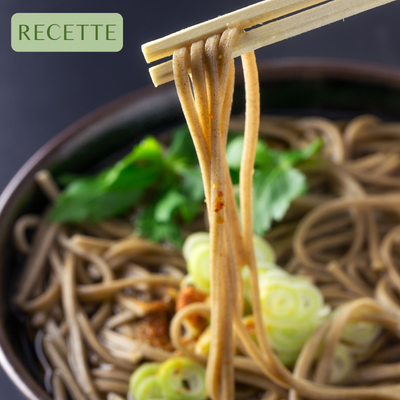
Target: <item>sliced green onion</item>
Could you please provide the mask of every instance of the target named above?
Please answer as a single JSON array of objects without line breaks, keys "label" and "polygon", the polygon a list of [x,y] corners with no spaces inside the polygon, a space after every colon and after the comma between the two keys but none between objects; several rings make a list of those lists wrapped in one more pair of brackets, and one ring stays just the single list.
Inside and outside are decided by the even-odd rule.
[{"label": "sliced green onion", "polygon": [[318,310],[315,314],[315,322],[319,325],[326,320],[331,313],[332,310],[330,306],[328,305],[324,305],[323,307]]},{"label": "sliced green onion", "polygon": [[[201,290],[209,293],[210,279],[209,263],[210,251],[210,244],[209,233],[205,232],[197,232],[188,236],[183,246],[183,254],[187,262],[188,271],[193,280],[193,284]],[[274,250],[269,243],[259,236],[254,236],[253,240],[256,259],[259,270],[259,273],[272,269],[282,270],[274,264],[275,256]]]},{"label": "sliced green onion", "polygon": [[[288,274],[282,269],[277,265],[271,262],[257,260],[257,270],[259,279],[259,283],[260,289],[262,285],[261,282],[269,276],[287,276]],[[244,295],[245,299],[244,310],[244,316],[252,312],[252,308],[251,303],[252,299],[251,295],[250,272],[248,266],[244,266],[241,271],[244,287]]]},{"label": "sliced green onion", "polygon": [[[324,305],[324,300],[322,294],[317,287],[304,277],[292,276],[275,264],[275,254],[271,245],[258,235],[253,239],[259,282],[261,306],[263,313],[264,323],[272,348],[285,365],[290,366],[295,362],[305,342],[316,328],[327,318],[331,311],[329,306]],[[210,255],[209,234],[204,232],[199,232],[189,236],[184,246],[184,253],[187,263],[189,273],[185,279],[183,285],[192,284],[203,291],[209,292],[210,282],[209,259]],[[244,296],[245,304],[244,313],[249,319],[243,321],[252,335],[254,337],[254,320],[251,314],[252,310],[251,304],[250,271],[246,265],[241,270],[244,287]],[[203,355],[208,355],[210,340],[209,331],[205,331],[199,338],[195,346],[195,353]]]},{"label": "sliced green onion", "polygon": [[[260,261],[264,261],[274,263],[276,258],[274,250],[270,244],[266,240],[259,236],[254,235],[253,240],[254,247],[256,260]],[[182,249],[185,259],[188,260],[191,256],[196,247],[202,244],[210,244],[210,238],[208,232],[197,232],[188,236],[185,241]]]},{"label": "sliced green onion", "polygon": [[359,346],[366,347],[370,345],[374,341],[381,331],[381,327],[375,324],[370,323],[366,322],[352,322],[347,324],[342,334],[342,340],[349,344]]},{"label": "sliced green onion", "polygon": [[295,320],[296,322],[299,306],[299,300],[295,289],[292,285],[288,284],[287,277],[272,277],[265,280],[260,294],[262,310],[265,318],[265,322],[268,326],[273,325],[283,326],[288,325],[292,325]]},{"label": "sliced green onion", "polygon": [[209,246],[210,240],[209,233],[207,232],[197,232],[188,236],[184,242],[182,250],[185,260],[189,260],[191,256],[192,253],[197,246],[201,244],[208,244]]},{"label": "sliced green onion", "polygon": [[264,261],[274,263],[276,258],[274,250],[270,244],[264,239],[262,237],[254,235],[253,240],[255,254],[255,257],[257,261]]},{"label": "sliced green onion", "polygon": [[297,294],[299,298],[299,312],[298,321],[308,319],[315,315],[324,305],[324,300],[322,294],[318,288],[312,284],[308,282],[298,282],[295,286]]},{"label": "sliced green onion", "polygon": [[273,349],[282,352],[295,352],[302,348],[302,347],[314,330],[316,328],[312,325],[304,326],[304,325],[300,327],[284,328],[268,327],[267,331],[270,342]]},{"label": "sliced green onion", "polygon": [[[257,261],[257,272],[260,280],[267,276],[286,276],[288,275],[285,271],[275,264],[273,263],[262,261]],[[242,277],[244,285],[250,287],[250,273],[249,269],[247,265],[243,266],[241,271],[242,273]]]},{"label": "sliced green onion", "polygon": [[176,357],[168,360],[163,363],[158,372],[161,384],[163,396],[169,400],[207,400],[207,395],[205,381],[205,370],[204,366],[193,360],[187,357]]},{"label": "sliced green onion", "polygon": [[296,360],[304,344],[319,325],[326,319],[330,312],[330,307],[324,305],[324,300],[320,290],[305,278],[297,276],[293,276],[278,268],[266,268],[264,272],[260,274],[259,285],[260,283],[260,297],[264,323],[272,349],[286,366],[292,366]]},{"label": "sliced green onion", "polygon": [[141,381],[134,393],[133,400],[161,400],[165,399],[166,400],[163,394],[161,385],[161,381],[157,375],[153,375],[145,378]]},{"label": "sliced green onion", "polygon": [[285,278],[288,277],[290,278],[291,277],[287,272],[280,268],[271,268],[267,270],[265,270],[259,274],[259,280],[261,283],[264,279],[268,279],[274,277],[281,277]]},{"label": "sliced green onion", "polygon": [[138,400],[137,397],[136,392],[143,381],[147,378],[151,376],[156,376],[157,373],[162,363],[150,362],[149,363],[145,363],[140,366],[135,370],[130,379],[129,386],[129,391],[131,395],[134,400]]},{"label": "sliced green onion", "polygon": [[323,297],[319,289],[304,278],[300,277],[295,277],[288,274],[283,275],[274,270],[270,270],[260,276],[260,294],[266,325],[290,326],[300,323],[308,324],[322,322],[318,314],[320,310],[324,308]]},{"label": "sliced green onion", "polygon": [[329,383],[334,384],[342,382],[352,371],[354,368],[354,361],[347,347],[343,345],[338,345],[335,350],[332,362],[331,367],[329,378]]},{"label": "sliced green onion", "polygon": [[192,277],[196,287],[205,292],[209,293],[210,289],[210,247],[208,243],[203,243],[197,245],[193,250],[187,262],[187,266],[188,270]]},{"label": "sliced green onion", "polygon": [[294,317],[298,307],[297,297],[295,292],[285,285],[281,285],[277,282],[273,283],[275,284],[270,284],[268,288],[269,294],[265,298],[263,305],[265,311],[267,315],[272,315],[276,318],[280,318],[282,317],[287,318]]},{"label": "sliced green onion", "polygon": [[278,350],[274,349],[274,351],[278,357],[285,366],[289,367],[293,366],[297,359],[301,349],[294,351],[286,351]]},{"label": "sliced green onion", "polygon": [[259,274],[261,274],[264,272],[273,270],[277,270],[282,271],[286,273],[286,272],[273,262],[262,260],[256,260],[257,268]]}]

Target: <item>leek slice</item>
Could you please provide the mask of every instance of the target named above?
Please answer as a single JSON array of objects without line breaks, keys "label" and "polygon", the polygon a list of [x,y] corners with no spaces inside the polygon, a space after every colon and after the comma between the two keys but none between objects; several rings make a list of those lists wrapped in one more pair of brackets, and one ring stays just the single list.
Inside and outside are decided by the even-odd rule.
[{"label": "leek slice", "polygon": [[354,361],[347,347],[343,345],[339,344],[335,349],[335,351],[331,365],[331,368],[329,378],[329,383],[334,384],[340,383],[342,381],[351,373],[354,368]]},{"label": "leek slice", "polygon": [[209,243],[201,243],[194,247],[187,262],[187,267],[189,273],[192,277],[196,287],[205,292],[208,293],[210,292],[210,248]]},{"label": "leek slice", "polygon": [[[259,281],[260,281],[269,276],[289,276],[285,271],[275,264],[270,262],[262,261],[257,261],[257,272],[259,277]],[[241,270],[243,282],[246,289],[246,286],[250,291],[250,273],[249,269],[246,264]]]},{"label": "leek slice", "polygon": [[254,235],[253,240],[255,255],[256,260],[259,261],[264,261],[274,263],[276,259],[276,256],[274,250],[270,244],[264,239],[260,236]]},{"label": "leek slice", "polygon": [[313,325],[309,325],[305,326],[288,328],[282,328],[270,327],[267,329],[268,335],[271,345],[273,349],[283,353],[288,352],[298,352],[302,347],[311,334],[315,329]]},{"label": "leek slice", "polygon": [[298,323],[315,324],[321,319],[319,314],[324,307],[323,297],[319,289],[305,279],[300,277],[296,277],[286,274],[286,276],[280,275],[273,269],[260,276],[260,289],[262,308],[265,318],[265,323],[269,326],[291,326]]},{"label": "leek slice", "polygon": [[280,360],[285,366],[290,367],[294,365],[300,353],[301,348],[300,350],[289,352],[291,351],[282,351],[274,349],[274,351]]},{"label": "leek slice", "polygon": [[327,319],[331,313],[332,310],[330,306],[329,305],[325,305],[317,311],[315,315],[316,323],[319,325]]},{"label": "leek slice", "polygon": [[366,322],[352,322],[347,324],[342,334],[342,340],[352,345],[364,347],[368,347],[377,337],[381,331],[381,327],[375,324],[370,323]]},{"label": "leek slice", "polygon": [[284,272],[286,275],[286,272],[273,262],[262,260],[258,260],[257,258],[256,262],[258,273],[261,274],[265,272],[269,272],[272,270],[276,271],[277,270]]},{"label": "leek slice", "polygon": [[298,321],[308,319],[315,315],[324,305],[324,300],[322,294],[318,288],[308,282],[304,282],[302,283],[298,282],[295,286],[296,291],[299,298],[299,310]]},{"label": "leek slice", "polygon": [[262,308],[266,321],[265,321],[268,325],[276,323],[283,325],[296,319],[296,314],[298,313],[299,303],[295,289],[287,284],[286,280],[276,277],[273,279],[269,279],[267,285],[263,289],[261,296]]},{"label": "leek slice", "polygon": [[[330,307],[325,305],[322,294],[317,287],[304,277],[290,275],[274,263],[276,257],[273,249],[269,243],[259,236],[254,236],[253,239],[259,282],[261,307],[263,314],[264,323],[272,348],[285,365],[290,366],[295,362],[302,347],[312,333],[330,314]],[[210,287],[210,280],[209,261],[210,255],[209,234],[205,232],[198,232],[189,236],[185,242],[183,251],[187,262],[188,274],[184,281],[183,285],[192,284],[202,291],[209,293]],[[244,316],[252,312],[251,302],[250,271],[246,265],[241,269],[244,287]],[[209,331],[205,331],[199,338],[195,346],[195,353],[207,356],[209,350],[210,336]],[[246,321],[249,331],[254,335],[252,317],[250,314]]]},{"label": "leek slice", "polygon": [[183,256],[187,262],[190,258],[192,253],[197,246],[201,244],[208,244],[209,246],[210,240],[209,233],[207,232],[197,232],[188,236],[185,241],[182,248]]},{"label": "leek slice", "polygon": [[[259,236],[254,235],[253,240],[255,255],[256,260],[270,262],[274,263],[276,258],[274,250],[270,244],[266,240]],[[185,241],[182,249],[185,260],[190,260],[192,254],[197,247],[198,246],[204,244],[209,244],[210,239],[208,232],[197,232],[188,236]]]},{"label": "leek slice", "polygon": [[134,400],[162,400],[166,398],[163,396],[161,384],[159,377],[156,375],[152,375],[148,376],[141,381],[137,387],[136,391],[135,391],[133,396]]},{"label": "leek slice", "polygon": [[[275,264],[271,262],[261,261],[257,260],[257,270],[259,278],[259,286],[261,290],[263,280],[271,276],[281,276],[285,277],[289,275],[285,271]],[[244,288],[244,299],[245,299],[244,316],[252,312],[251,300],[252,302],[250,279],[250,272],[248,266],[244,266],[241,270]]]},{"label": "leek slice", "polygon": [[160,379],[163,396],[169,400],[207,400],[207,395],[205,381],[205,370],[204,366],[193,360],[187,357],[175,357],[164,362],[161,366],[158,372],[158,376]]},{"label": "leek slice", "polygon": [[297,322],[299,313],[300,301],[290,275],[278,275],[272,276],[269,274],[260,277],[260,296],[262,311],[263,311],[264,321],[267,326],[290,327]]},{"label": "leek slice", "polygon": [[162,363],[150,362],[149,363],[145,363],[138,367],[131,376],[129,384],[129,392],[134,400],[138,400],[137,397],[136,392],[143,381],[148,377],[156,375]]},{"label": "leek slice", "polygon": [[[197,232],[188,236],[183,246],[183,254],[187,262],[188,271],[192,278],[194,285],[203,291],[209,293],[210,277],[209,265],[210,249],[210,244],[209,233],[205,232]],[[274,264],[275,258],[275,254],[271,245],[262,238],[258,236],[254,236],[253,239],[255,254],[259,272],[263,272],[270,269],[280,269]]]}]

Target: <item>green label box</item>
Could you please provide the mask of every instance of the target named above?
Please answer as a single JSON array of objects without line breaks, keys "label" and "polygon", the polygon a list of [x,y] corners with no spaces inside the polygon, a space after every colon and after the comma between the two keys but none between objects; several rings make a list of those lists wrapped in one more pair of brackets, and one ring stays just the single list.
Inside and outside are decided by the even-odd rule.
[{"label": "green label box", "polygon": [[11,19],[11,46],[14,51],[19,52],[117,52],[121,50],[123,46],[123,19],[121,15],[117,13],[15,13]]}]

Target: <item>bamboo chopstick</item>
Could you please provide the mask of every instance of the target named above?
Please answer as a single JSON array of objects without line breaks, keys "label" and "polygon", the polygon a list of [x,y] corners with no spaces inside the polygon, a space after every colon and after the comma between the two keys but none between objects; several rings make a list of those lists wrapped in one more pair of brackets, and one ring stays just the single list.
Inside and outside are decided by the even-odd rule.
[{"label": "bamboo chopstick", "polygon": [[142,46],[142,51],[147,62],[149,63],[173,54],[174,50],[190,45],[199,40],[204,40],[211,36],[222,32],[228,27],[236,27],[240,29],[244,29],[271,20],[281,17],[288,14],[326,1],[327,0],[266,0],[196,25],[182,30],[157,40],[147,43]]},{"label": "bamboo chopstick", "polygon": [[[228,27],[238,27],[242,29],[254,28],[240,36],[234,47],[232,57],[236,57],[251,51],[326,25],[391,2],[396,0],[267,0],[191,27],[157,40],[144,44],[142,50],[147,62],[152,62],[171,55],[177,49],[188,46],[197,41],[206,39],[214,34],[221,33]],[[173,79],[172,66],[172,61],[168,61],[150,68],[150,75],[156,87]],[[268,23],[257,27],[259,23]],[[287,15],[297,12],[296,14],[287,16]]]}]

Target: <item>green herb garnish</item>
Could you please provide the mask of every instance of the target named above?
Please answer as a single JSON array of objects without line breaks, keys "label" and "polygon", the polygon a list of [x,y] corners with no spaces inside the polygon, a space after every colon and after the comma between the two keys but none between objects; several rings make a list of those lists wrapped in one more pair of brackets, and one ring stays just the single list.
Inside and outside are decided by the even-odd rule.
[{"label": "green herb garnish", "polygon": [[[124,215],[136,208],[135,228],[138,234],[155,241],[168,241],[178,246],[182,244],[183,239],[180,226],[193,220],[204,208],[204,192],[200,169],[197,163],[197,157],[188,128],[184,126],[176,130],[168,150],[164,151],[159,142],[153,137],[148,137],[133,148],[132,152],[111,167],[93,176],[75,178],[71,176],[65,177],[64,182],[69,182],[65,189],[56,201],[50,216],[53,221],[66,222],[80,222],[85,221],[93,224],[105,219]],[[262,234],[268,230],[273,220],[279,221],[285,214],[291,201],[306,191],[306,178],[294,165],[309,158],[318,151],[322,141],[316,140],[305,149],[290,151],[278,151],[270,149],[260,140],[257,146],[254,180],[254,225],[255,233]],[[238,136],[228,142],[227,157],[234,183],[238,182],[241,155],[243,148],[243,137]]]},{"label": "green herb garnish", "polygon": [[50,218],[55,221],[64,222],[74,222],[87,221],[93,224],[104,219],[125,214],[142,199],[145,189],[154,185],[161,177],[164,171],[164,161],[162,157],[160,145],[154,138],[149,137],[136,146],[131,153],[118,162],[113,166],[94,176],[76,179],[70,183],[58,198],[51,213]]},{"label": "green herb garnish", "polygon": [[[271,227],[272,221],[280,221],[286,213],[292,201],[300,195],[305,193],[307,189],[306,178],[302,172],[293,166],[300,162],[307,160],[319,150],[322,143],[322,139],[316,139],[307,147],[299,150],[279,151],[269,148],[261,140],[257,144],[255,163],[255,169],[253,181],[253,217],[254,233],[260,235],[264,234]],[[243,136],[239,136],[230,141],[227,147],[227,158],[231,171],[235,172],[239,171],[244,140]]]},{"label": "green herb garnish", "polygon": [[101,220],[126,214],[136,206],[139,210],[135,223],[137,233],[154,241],[167,240],[176,245],[182,245],[182,235],[178,223],[192,221],[201,210],[204,198],[204,193],[199,166],[195,165],[196,156],[189,132],[185,126],[175,132],[172,142],[168,151],[164,153],[160,144],[152,137],[148,137],[133,148],[132,152],[110,168],[94,176],[78,178],[69,183],[57,200],[50,216],[53,221],[66,222],[77,222],[86,221],[92,223],[96,223]]}]

